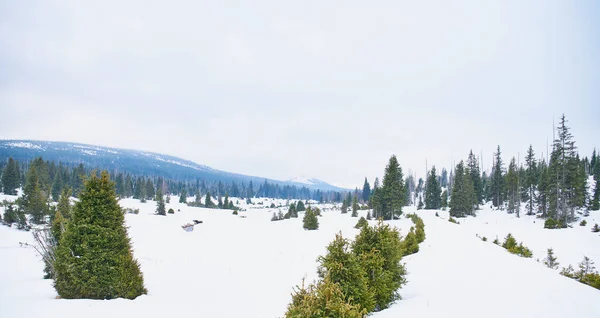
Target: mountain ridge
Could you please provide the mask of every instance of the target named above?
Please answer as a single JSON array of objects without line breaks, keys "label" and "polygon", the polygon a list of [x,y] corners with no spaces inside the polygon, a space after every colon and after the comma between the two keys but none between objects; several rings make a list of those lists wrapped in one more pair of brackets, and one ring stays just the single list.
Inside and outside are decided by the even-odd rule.
[{"label": "mountain ridge", "polygon": [[99,146],[73,142],[17,139],[0,140],[0,160],[6,161],[10,156],[19,161],[28,161],[40,156],[46,160],[61,162],[68,165],[84,164],[85,166],[142,175],[158,175],[172,179],[189,181],[199,179],[211,181],[234,182],[252,182],[257,185],[266,181],[277,184],[301,187],[317,190],[349,191],[350,190],[335,186],[315,178],[309,179],[315,182],[305,183],[299,182],[292,179],[287,181],[248,175],[220,170],[185,159],[174,156],[148,151]]}]

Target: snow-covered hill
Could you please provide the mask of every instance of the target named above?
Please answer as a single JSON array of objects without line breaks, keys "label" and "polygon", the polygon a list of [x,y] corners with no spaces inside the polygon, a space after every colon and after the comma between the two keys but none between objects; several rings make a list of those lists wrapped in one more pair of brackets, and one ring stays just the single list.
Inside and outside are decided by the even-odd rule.
[{"label": "snow-covered hill", "polygon": [[[293,287],[305,277],[310,281],[316,278],[316,259],[339,230],[348,238],[353,238],[359,230],[354,229],[357,219],[323,204],[319,231],[302,230],[302,218],[271,222],[272,213],[278,210],[268,208],[272,201],[277,205],[285,204],[284,200],[254,199],[254,205],[239,204],[247,210],[237,217],[226,210],[213,210],[190,207],[177,203],[175,196],[167,206],[178,212],[164,217],[154,215],[154,202],[141,203],[137,200],[125,199],[120,201],[121,206],[140,209],[140,214],[126,214],[135,256],[140,262],[149,293],[132,301],[119,299],[107,301],[57,299],[51,281],[42,279],[43,264],[32,249],[19,246],[19,242],[32,242],[31,234],[0,225],[0,317],[165,317],[280,317],[284,314]],[[562,266],[575,265],[586,255],[599,262],[600,235],[590,232],[589,228],[600,220],[600,212],[593,212],[588,218],[588,227],[562,230],[544,230],[541,222],[528,218],[517,219],[502,212],[485,210],[480,212],[477,218],[461,219],[459,225],[447,222],[447,212],[418,211],[425,221],[426,238],[418,253],[404,258],[408,272],[408,284],[399,291],[403,298],[388,309],[371,316],[378,317],[600,317],[600,291],[567,278],[537,262],[536,258],[544,258],[546,247],[553,247]],[[510,232],[534,251],[534,258],[526,259],[513,255],[491,242],[496,235],[501,239]],[[179,226],[194,219],[204,220],[192,233],[184,232]],[[391,222],[406,234],[413,222],[405,218]],[[488,236],[488,242],[483,242],[476,234]]]},{"label": "snow-covered hill", "polygon": [[131,173],[137,175],[149,175],[160,176],[177,180],[195,180],[200,179],[208,181],[237,182],[249,183],[251,180],[256,185],[262,184],[266,179],[271,183],[285,185],[292,185],[314,189],[339,191],[344,190],[320,180],[312,178],[304,181],[283,181],[222,171],[184,159],[168,155],[142,151],[104,147],[76,143],[27,140],[0,140],[0,161],[5,162],[7,158],[12,157],[21,162],[28,161],[40,156],[47,160],[53,160],[64,164],[77,165],[81,163],[91,168],[97,168]]}]

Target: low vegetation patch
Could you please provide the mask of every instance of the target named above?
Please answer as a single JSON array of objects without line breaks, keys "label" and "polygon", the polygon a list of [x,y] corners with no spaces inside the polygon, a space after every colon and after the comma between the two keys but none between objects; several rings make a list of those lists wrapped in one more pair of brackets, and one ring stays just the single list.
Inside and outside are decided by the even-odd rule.
[{"label": "low vegetation patch", "polygon": [[457,220],[452,217],[451,216],[448,220],[449,222],[457,224],[460,224]]},{"label": "low vegetation patch", "polygon": [[550,229],[554,229],[567,228],[567,226],[566,222],[563,221],[565,220],[555,220],[552,218],[547,218],[544,224],[544,228]]},{"label": "low vegetation patch", "polygon": [[600,232],[600,228],[597,223],[592,227],[592,230],[590,230],[594,233],[596,233]]},{"label": "low vegetation patch", "polygon": [[522,242],[518,244],[517,243],[516,239],[509,233],[505,239],[504,244],[503,242],[502,247],[509,251],[510,253],[518,255],[522,257],[531,258],[533,255],[530,249],[525,246],[524,246]]},{"label": "low vegetation patch", "polygon": [[368,226],[368,221],[363,217],[361,217],[355,226],[356,229],[359,229],[365,226]]},{"label": "low vegetation patch", "polygon": [[[303,282],[301,288],[297,286],[292,295],[292,300],[284,317],[364,317],[373,312],[383,310],[400,297],[397,291],[406,282],[405,278],[406,272],[404,266],[400,263],[402,256],[418,252],[418,244],[425,239],[423,220],[415,215],[409,216],[415,224],[406,237],[402,239],[397,229],[380,221],[376,226],[369,226],[367,221],[363,216],[355,226],[361,230],[353,242],[343,238],[339,233],[327,248],[327,254],[318,258],[319,265],[318,270],[319,280],[305,287]],[[315,214],[307,208],[307,213]]]},{"label": "low vegetation patch", "polygon": [[582,220],[580,223],[580,226],[586,226],[587,225],[587,221],[586,220]]},{"label": "low vegetation patch", "polygon": [[570,264],[567,268],[563,268],[560,273],[562,275],[576,280],[584,284],[588,285],[597,289],[600,289],[600,275],[595,268],[594,263],[591,259],[586,256],[585,255],[583,261],[579,265],[579,270],[576,272]]}]

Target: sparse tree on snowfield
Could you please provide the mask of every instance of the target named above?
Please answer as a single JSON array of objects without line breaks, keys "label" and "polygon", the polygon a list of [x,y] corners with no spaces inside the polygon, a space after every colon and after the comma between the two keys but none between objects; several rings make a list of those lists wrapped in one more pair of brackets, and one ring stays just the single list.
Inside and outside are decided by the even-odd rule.
[{"label": "sparse tree on snowfield", "polygon": [[547,256],[544,261],[544,264],[548,267],[553,269],[557,269],[560,263],[557,261],[557,257],[554,256],[554,253],[552,248],[549,248],[547,251]]},{"label": "sparse tree on snowfield", "polygon": [[455,169],[454,184],[453,182],[450,206],[450,215],[453,217],[463,217],[467,215],[474,215],[475,194],[471,178],[467,168],[465,169],[463,161],[461,160]]},{"label": "sparse tree on snowfield", "polygon": [[383,183],[381,190],[381,209],[383,220],[389,220],[399,216],[402,214],[402,208],[405,203],[404,179],[402,169],[399,164],[395,155],[392,155],[390,159],[387,166],[386,166]]},{"label": "sparse tree on snowfield", "polygon": [[60,297],[68,299],[86,298],[93,299],[107,299],[122,298],[133,299],[147,292],[144,287],[142,274],[137,261],[133,258],[132,251],[124,222],[124,216],[117,200],[114,183],[110,181],[109,173],[104,171],[99,178],[94,172],[85,182],[84,187],[79,196],[80,200],[74,205],[72,218],[63,234],[56,252],[55,270],[56,274],[55,287]]},{"label": "sparse tree on snowfield", "polygon": [[166,211],[165,202],[163,197],[162,190],[160,187],[158,187],[155,200],[157,205],[156,209],[156,213],[159,215],[163,215],[164,216],[166,215]]},{"label": "sparse tree on snowfield", "polygon": [[359,208],[357,196],[355,195],[353,199],[352,208],[352,212],[351,217],[358,217],[358,208]]},{"label": "sparse tree on snowfield", "polygon": [[303,228],[307,230],[317,230],[319,226],[318,219],[316,215],[312,210],[311,208],[310,208],[306,210],[303,220]]},{"label": "sparse tree on snowfield", "polygon": [[525,159],[526,163],[525,177],[523,186],[526,190],[527,207],[527,215],[534,215],[534,209],[535,195],[537,188],[537,181],[538,177],[537,172],[538,171],[535,158],[533,149],[531,145],[530,146]]},{"label": "sparse tree on snowfield", "polygon": [[179,199],[179,203],[187,203],[187,193],[185,188],[181,190],[180,198]]}]

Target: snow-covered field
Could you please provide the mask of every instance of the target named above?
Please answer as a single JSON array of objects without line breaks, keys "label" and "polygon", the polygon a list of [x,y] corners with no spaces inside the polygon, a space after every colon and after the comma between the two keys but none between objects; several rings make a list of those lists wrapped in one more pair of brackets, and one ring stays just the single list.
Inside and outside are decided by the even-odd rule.
[{"label": "snow-covered field", "polygon": [[[126,214],[135,257],[139,260],[149,293],[132,301],[122,299],[106,301],[57,299],[51,281],[42,279],[43,263],[31,248],[20,247],[19,242],[32,242],[31,234],[0,225],[0,317],[165,317],[193,316],[198,317],[283,317],[292,290],[305,276],[309,282],[316,278],[316,259],[339,230],[348,238],[353,238],[359,231],[353,228],[358,219],[334,210],[324,211],[317,231],[302,230],[302,218],[271,222],[272,213],[278,209],[268,209],[272,200],[262,198],[263,206],[239,204],[247,210],[236,217],[227,210],[212,210],[171,203],[166,206],[175,210],[175,214],[164,217],[153,215],[156,203],[125,199],[120,202],[123,207],[140,208],[140,214]],[[588,226],[562,230],[543,230],[543,222],[530,217],[518,219],[503,212],[482,210],[477,218],[461,219],[458,226],[447,221],[447,212],[419,211],[425,222],[426,239],[419,253],[404,258],[408,272],[408,283],[400,292],[403,298],[387,310],[371,315],[380,317],[600,317],[600,291],[562,276],[534,260],[545,257],[546,248],[553,246],[561,266],[576,265],[586,255],[600,264],[600,234],[589,232],[593,223],[600,223],[600,213],[594,211],[588,218]],[[501,241],[509,231],[533,251],[533,259],[525,259],[509,253],[491,242],[497,236]],[[412,224],[409,219],[392,221],[405,235]],[[184,232],[180,226],[195,219],[202,220],[193,232]],[[476,234],[488,237],[488,242],[481,241]],[[179,198],[173,197],[170,202],[177,202]],[[280,199],[275,205],[286,203]]]}]

